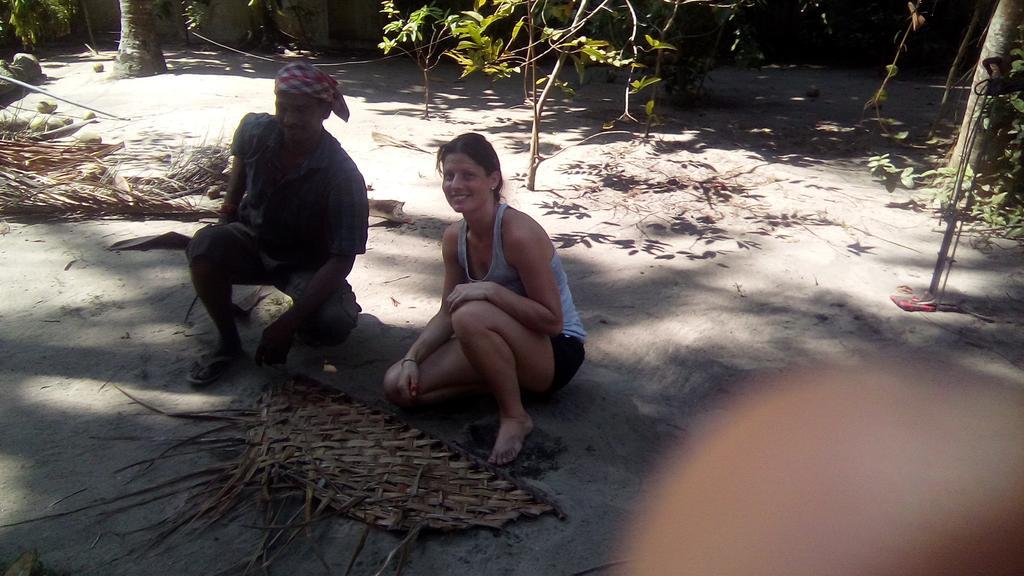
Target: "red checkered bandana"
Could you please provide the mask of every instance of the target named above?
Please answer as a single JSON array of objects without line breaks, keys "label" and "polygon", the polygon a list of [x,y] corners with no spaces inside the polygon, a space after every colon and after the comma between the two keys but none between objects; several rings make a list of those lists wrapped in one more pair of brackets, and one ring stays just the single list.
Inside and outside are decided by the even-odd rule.
[{"label": "red checkered bandana", "polygon": [[301,94],[332,103],[332,111],[343,120],[348,121],[350,113],[337,82],[332,77],[309,64],[304,62],[287,65],[280,69],[275,80],[275,93],[286,93]]}]

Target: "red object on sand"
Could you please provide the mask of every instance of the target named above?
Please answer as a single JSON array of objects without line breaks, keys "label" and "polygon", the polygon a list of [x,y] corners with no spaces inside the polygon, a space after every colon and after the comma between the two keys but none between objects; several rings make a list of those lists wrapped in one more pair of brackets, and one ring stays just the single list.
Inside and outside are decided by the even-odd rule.
[{"label": "red object on sand", "polygon": [[934,312],[938,311],[938,305],[936,301],[930,298],[925,299],[915,295],[900,294],[890,295],[890,298],[897,306],[905,311],[914,312]]}]

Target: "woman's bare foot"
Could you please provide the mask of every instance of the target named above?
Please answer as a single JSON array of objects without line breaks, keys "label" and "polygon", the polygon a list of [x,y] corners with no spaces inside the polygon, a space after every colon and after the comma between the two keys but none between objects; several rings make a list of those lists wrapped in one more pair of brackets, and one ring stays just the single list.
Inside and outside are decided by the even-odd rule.
[{"label": "woman's bare foot", "polygon": [[533,426],[532,420],[527,413],[523,417],[509,418],[501,418],[497,437],[493,448],[488,460],[490,464],[502,465],[510,463],[517,457],[521,450],[526,436],[532,432]]}]

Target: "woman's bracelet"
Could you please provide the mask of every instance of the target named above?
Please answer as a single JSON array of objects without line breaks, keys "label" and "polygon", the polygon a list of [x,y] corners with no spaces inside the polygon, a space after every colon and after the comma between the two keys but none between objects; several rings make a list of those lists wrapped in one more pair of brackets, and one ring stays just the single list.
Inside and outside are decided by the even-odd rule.
[{"label": "woman's bracelet", "polygon": [[418,361],[416,359],[412,358],[403,358],[401,361],[402,364],[409,362],[417,363],[418,365]]}]

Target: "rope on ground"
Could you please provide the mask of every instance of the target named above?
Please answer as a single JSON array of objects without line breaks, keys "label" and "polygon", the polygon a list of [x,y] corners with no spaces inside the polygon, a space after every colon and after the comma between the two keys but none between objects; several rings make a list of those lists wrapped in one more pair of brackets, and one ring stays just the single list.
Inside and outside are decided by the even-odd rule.
[{"label": "rope on ground", "polygon": [[130,118],[125,118],[106,112],[88,106],[54,94],[43,89],[5,75],[0,75],[0,82],[9,82],[31,91],[37,92],[42,94],[87,110],[119,120],[130,120]]},{"label": "rope on ground", "polygon": [[[289,60],[261,56],[241,50],[232,47],[215,41],[190,30],[190,34],[208,43],[223,49],[245,56],[265,61],[281,64],[285,64]],[[335,62],[321,63],[313,63],[318,67],[326,67],[369,64],[379,62],[400,56],[400,54],[395,54],[373,59],[360,61]]]}]

